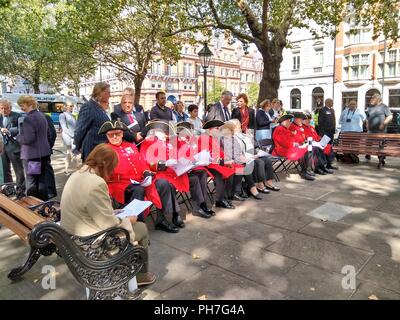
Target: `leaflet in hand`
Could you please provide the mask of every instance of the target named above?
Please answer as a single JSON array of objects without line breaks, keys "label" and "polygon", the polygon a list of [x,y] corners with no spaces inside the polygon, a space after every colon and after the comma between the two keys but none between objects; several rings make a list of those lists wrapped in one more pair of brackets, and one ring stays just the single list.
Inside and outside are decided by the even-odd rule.
[{"label": "leaflet in hand", "polygon": [[194,159],[196,160],[196,165],[199,166],[208,166],[211,162],[211,156],[209,151],[208,150],[204,150],[194,155]]},{"label": "leaflet in hand", "polygon": [[178,163],[175,165],[170,167],[175,171],[175,172],[177,176],[180,176],[189,171],[195,167],[196,167],[196,165],[190,162],[188,164],[184,164]]},{"label": "leaflet in hand", "polygon": [[134,199],[134,200],[124,207],[123,211],[115,216],[119,217],[121,219],[132,216],[137,216],[153,204],[152,203],[151,201],[143,201],[136,199]]},{"label": "leaflet in hand", "polygon": [[313,140],[312,145],[321,149],[324,149],[331,139],[328,136],[324,135],[319,142],[314,141]]},{"label": "leaflet in hand", "polygon": [[140,182],[130,179],[131,183],[135,185],[140,185],[144,187],[147,187],[151,185],[152,181],[152,176],[150,176],[152,175],[148,176],[142,181],[144,182]]},{"label": "leaflet in hand", "polygon": [[263,150],[259,149],[261,150],[258,150],[257,156],[260,157],[269,157],[272,155],[268,153]]}]

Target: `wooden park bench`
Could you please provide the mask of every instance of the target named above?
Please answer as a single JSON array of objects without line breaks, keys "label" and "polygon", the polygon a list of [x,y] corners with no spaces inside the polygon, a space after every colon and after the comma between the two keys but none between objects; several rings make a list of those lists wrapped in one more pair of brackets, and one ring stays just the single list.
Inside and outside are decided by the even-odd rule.
[{"label": "wooden park bench", "polygon": [[13,281],[20,278],[31,269],[41,256],[49,256],[56,252],[64,261],[77,281],[89,290],[89,298],[98,300],[119,298],[126,299],[137,299],[141,298],[140,291],[129,292],[128,283],[142,269],[145,259],[146,252],[141,246],[133,246],[130,242],[130,237],[127,230],[117,227],[108,229],[87,237],[81,237],[69,234],[53,220],[58,215],[43,216],[38,212],[49,203],[36,203],[38,199],[26,197],[15,199],[10,198],[5,193],[0,193],[0,223],[9,229],[30,246],[30,252],[22,266],[15,268],[8,274],[8,278]]},{"label": "wooden park bench", "polygon": [[396,157],[400,157],[400,134],[372,133],[342,132],[334,144],[333,150],[338,154],[361,154],[378,156],[379,160],[378,168],[381,168],[385,163],[383,157],[387,156]]}]

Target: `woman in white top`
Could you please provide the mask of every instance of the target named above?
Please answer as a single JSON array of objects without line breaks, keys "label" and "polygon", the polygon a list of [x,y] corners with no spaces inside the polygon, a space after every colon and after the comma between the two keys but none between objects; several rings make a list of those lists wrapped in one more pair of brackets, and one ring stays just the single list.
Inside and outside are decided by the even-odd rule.
[{"label": "woman in white top", "polygon": [[63,142],[67,149],[66,154],[65,165],[65,169],[64,173],[69,175],[69,168],[73,157],[77,158],[72,155],[72,151],[74,148],[73,143],[74,139],[74,133],[76,126],[76,120],[73,114],[72,115],[73,109],[73,105],[67,104],[64,108],[64,112],[60,115],[59,120],[62,132],[62,138]]}]

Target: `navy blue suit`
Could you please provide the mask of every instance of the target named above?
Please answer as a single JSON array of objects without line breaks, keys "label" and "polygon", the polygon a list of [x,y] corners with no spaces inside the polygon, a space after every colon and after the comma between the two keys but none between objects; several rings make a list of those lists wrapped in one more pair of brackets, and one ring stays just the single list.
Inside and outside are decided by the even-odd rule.
[{"label": "navy blue suit", "polygon": [[[133,116],[136,118],[137,124],[130,128],[130,130],[124,132],[124,140],[128,141],[129,142],[135,142],[136,134],[136,133],[140,132],[141,133],[143,137],[145,137],[147,132],[146,127],[146,119],[144,113],[140,112],[133,112]],[[111,115],[112,120],[116,120],[119,119],[128,126],[130,126],[131,122],[129,117],[127,113],[123,112],[120,108],[118,108],[120,111],[114,111]],[[115,110],[117,110],[117,108],[115,108]]]},{"label": "navy blue suit", "polygon": [[74,142],[76,149],[81,151],[82,155],[82,159],[84,162],[90,152],[94,149],[96,145],[103,143],[107,141],[105,134],[99,135],[98,132],[100,128],[106,121],[111,121],[107,114],[95,100],[91,99],[82,106],[78,116],[75,132],[74,138]]}]

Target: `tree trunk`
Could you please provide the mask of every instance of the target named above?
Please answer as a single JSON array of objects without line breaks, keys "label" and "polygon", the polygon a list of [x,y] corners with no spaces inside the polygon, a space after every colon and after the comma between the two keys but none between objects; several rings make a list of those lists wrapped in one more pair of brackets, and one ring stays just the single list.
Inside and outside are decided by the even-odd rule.
[{"label": "tree trunk", "polygon": [[34,92],[34,94],[40,94],[40,73],[39,69],[36,69],[34,72],[33,78],[33,82],[32,84]]},{"label": "tree trunk", "polygon": [[257,103],[260,104],[263,100],[267,99],[271,100],[278,97],[278,91],[280,84],[280,65],[282,64],[274,59],[270,59],[268,54],[263,54],[263,71],[262,78],[260,84],[260,89]]},{"label": "tree trunk", "polygon": [[134,79],[134,87],[135,91],[134,104],[139,104],[141,94],[142,84],[145,78],[146,74],[141,74],[143,75],[136,75]]}]

